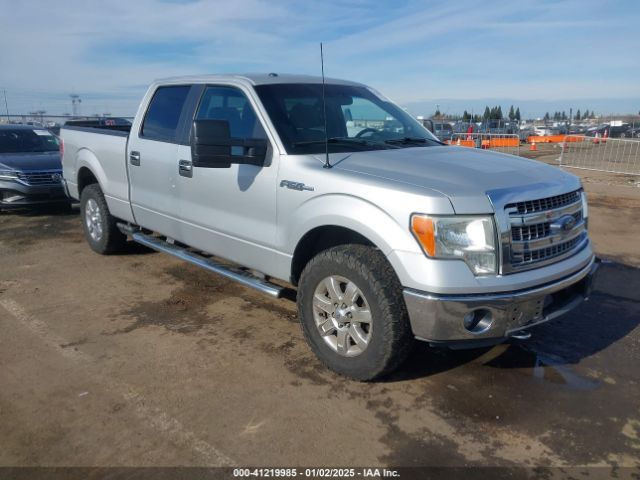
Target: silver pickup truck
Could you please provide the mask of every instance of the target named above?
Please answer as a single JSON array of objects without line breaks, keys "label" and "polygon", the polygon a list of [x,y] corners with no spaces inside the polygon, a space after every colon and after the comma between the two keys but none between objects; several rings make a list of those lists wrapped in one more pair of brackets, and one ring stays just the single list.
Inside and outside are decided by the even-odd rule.
[{"label": "silver pickup truck", "polygon": [[63,174],[68,196],[81,201],[81,216],[88,243],[99,254],[117,253],[128,238],[277,297],[290,285],[296,287],[299,318],[309,346],[330,369],[352,378],[369,381],[389,373],[406,358],[416,339],[453,348],[482,346],[529,336],[529,328],[569,312],[587,297],[597,265],[587,233],[588,207],[579,178],[544,163],[488,151],[443,145],[414,118],[376,91],[362,84],[339,80],[273,73],[261,75],[220,75],[172,78],[151,84],[130,128],[62,128]]}]

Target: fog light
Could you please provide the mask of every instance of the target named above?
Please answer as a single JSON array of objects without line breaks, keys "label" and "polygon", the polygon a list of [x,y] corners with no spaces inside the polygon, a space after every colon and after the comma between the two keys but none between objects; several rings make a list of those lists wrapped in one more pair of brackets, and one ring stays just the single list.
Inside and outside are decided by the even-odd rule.
[{"label": "fog light", "polygon": [[487,331],[492,326],[492,316],[490,311],[486,309],[476,309],[468,312],[463,318],[463,322],[465,329],[474,334],[483,333]]}]

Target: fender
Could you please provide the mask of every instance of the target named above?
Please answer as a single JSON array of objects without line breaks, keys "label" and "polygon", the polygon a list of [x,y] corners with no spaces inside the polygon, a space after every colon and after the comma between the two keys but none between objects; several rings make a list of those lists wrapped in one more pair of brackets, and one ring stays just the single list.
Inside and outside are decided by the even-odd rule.
[{"label": "fender", "polygon": [[[93,152],[87,148],[80,148],[76,154],[74,162],[75,169],[73,178],[78,182],[78,174],[83,167],[89,169],[97,180],[100,187],[103,193],[111,214],[115,217],[123,220],[133,222],[134,220],[128,198],[128,180],[126,176],[123,177],[124,182],[118,182],[119,175],[107,175],[101,163]],[[124,158],[121,165],[120,168],[124,167]],[[77,192],[77,182],[75,186]],[[113,179],[110,182],[109,178]]]},{"label": "fender", "polygon": [[286,224],[281,226],[292,226],[288,231],[283,228],[280,234],[285,246],[285,252],[293,254],[297,245],[306,233],[317,227],[326,226],[339,226],[355,231],[368,239],[386,255],[395,250],[414,252],[420,252],[419,246],[408,230],[408,217],[406,225],[400,225],[386,212],[374,204],[359,197],[341,193],[314,196],[289,215]]},{"label": "fender", "polygon": [[99,161],[93,152],[87,148],[81,148],[77,150],[74,162],[74,168],[73,177],[76,181],[76,185],[79,185],[79,181],[78,176],[80,171],[83,167],[88,169],[98,181],[100,187],[105,196],[107,193],[105,186],[108,182],[106,175]]}]

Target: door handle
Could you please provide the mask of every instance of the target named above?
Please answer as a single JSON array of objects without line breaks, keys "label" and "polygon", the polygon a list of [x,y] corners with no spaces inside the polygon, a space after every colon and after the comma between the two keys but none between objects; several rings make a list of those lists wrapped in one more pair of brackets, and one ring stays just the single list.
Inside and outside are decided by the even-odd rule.
[{"label": "door handle", "polygon": [[136,166],[140,166],[140,153],[136,151],[131,151],[129,156],[130,164]]},{"label": "door handle", "polygon": [[178,165],[179,176],[180,175],[186,177],[191,178],[193,174],[193,169],[192,162],[188,160],[179,160]]}]

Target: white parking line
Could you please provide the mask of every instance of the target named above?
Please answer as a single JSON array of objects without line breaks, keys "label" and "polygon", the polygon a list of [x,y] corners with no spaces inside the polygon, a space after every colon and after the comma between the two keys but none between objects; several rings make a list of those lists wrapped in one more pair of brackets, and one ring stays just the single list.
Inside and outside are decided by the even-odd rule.
[{"label": "white parking line", "polygon": [[[152,406],[148,399],[127,384],[112,379],[102,378],[100,381],[107,389],[120,395],[136,414],[141,419],[152,428],[161,433],[174,443],[190,449],[198,453],[205,461],[207,466],[215,467],[226,466],[237,466],[236,462],[219,450],[207,442],[197,437],[195,433],[185,428],[181,422],[159,408]],[[46,323],[27,313],[24,308],[12,299],[2,298],[0,302],[0,306],[10,314],[23,326],[39,337],[42,341],[61,355],[76,362],[89,362],[95,359],[85,353],[75,349],[60,347],[70,342],[51,332]]]}]

